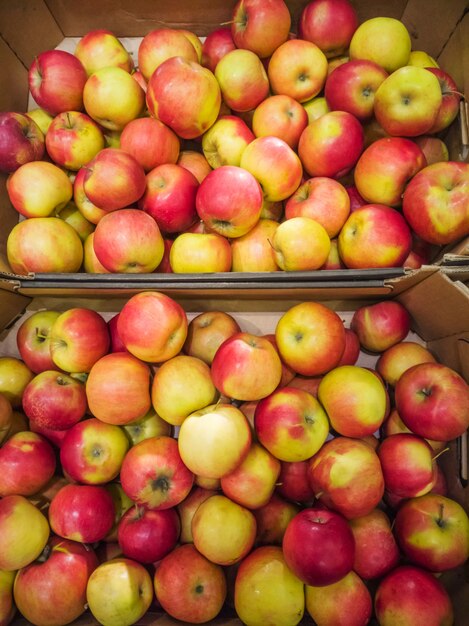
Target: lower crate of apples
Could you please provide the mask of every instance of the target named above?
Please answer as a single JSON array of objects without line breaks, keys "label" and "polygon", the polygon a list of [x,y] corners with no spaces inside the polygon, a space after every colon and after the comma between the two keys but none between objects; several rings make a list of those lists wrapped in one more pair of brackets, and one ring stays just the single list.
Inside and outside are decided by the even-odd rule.
[{"label": "lower crate of apples", "polygon": [[395,299],[340,301],[184,300],[153,290],[104,300],[36,298],[1,338],[0,371],[0,623],[66,624],[78,619],[79,624],[200,623],[263,625],[419,625],[463,624],[468,585],[464,572],[469,554],[469,525],[464,481],[467,471],[464,443],[469,422],[469,391],[461,373],[469,362],[464,341],[459,364],[453,359],[467,326],[468,294],[443,275],[435,274]]}]

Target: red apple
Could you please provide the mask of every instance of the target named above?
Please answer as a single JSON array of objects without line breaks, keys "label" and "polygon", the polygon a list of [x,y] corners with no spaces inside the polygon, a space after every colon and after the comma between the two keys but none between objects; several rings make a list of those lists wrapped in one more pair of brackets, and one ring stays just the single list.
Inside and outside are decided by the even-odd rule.
[{"label": "red apple", "polygon": [[256,137],[244,121],[239,117],[232,115],[221,115],[213,125],[206,131],[202,137],[202,148],[206,159],[213,168],[230,165],[233,166],[239,166],[242,153],[244,148]]},{"label": "red apple", "polygon": [[110,273],[100,262],[97,257],[94,250],[94,231],[86,239],[83,246],[84,255],[83,266],[84,271],[88,273],[101,274]]},{"label": "red apple", "polygon": [[435,362],[435,358],[430,351],[420,344],[410,341],[401,341],[386,349],[381,355],[376,364],[376,370],[382,377],[388,385],[395,386],[404,372],[411,367],[418,364],[428,362]]},{"label": "red apple", "polygon": [[193,150],[184,150],[180,152],[177,163],[179,165],[190,171],[196,178],[200,184],[212,169],[204,155]]},{"label": "red apple", "polygon": [[348,173],[356,164],[362,152],[364,144],[364,138],[362,126],[352,114],[344,111],[332,111],[311,122],[304,130],[299,140],[298,153],[304,167],[310,176],[324,176],[334,178],[340,178]]},{"label": "red apple", "polygon": [[90,575],[98,565],[97,557],[91,547],[57,537],[52,537],[44,549],[43,554],[35,561],[19,571],[15,581],[14,592],[15,603],[24,618],[34,624],[56,626],[70,623],[76,619],[85,611],[86,601],[86,588]]},{"label": "red apple", "polygon": [[434,572],[441,572],[463,565],[469,557],[469,519],[463,507],[457,502],[449,498],[436,494],[431,493],[420,497],[411,498],[402,504],[396,515],[395,533],[400,546],[406,557],[414,564]]},{"label": "red apple", "polygon": [[345,328],[345,346],[344,351],[340,360],[337,366],[348,365],[355,365],[359,357],[360,353],[360,345],[359,340],[357,335],[354,331],[349,328]]},{"label": "red apple", "polygon": [[79,111],[83,109],[83,91],[87,78],[86,71],[79,59],[69,52],[58,50],[47,50],[36,56],[29,69],[28,75],[30,92],[38,106],[44,109],[52,115],[67,111]]},{"label": "red apple", "polygon": [[180,532],[180,522],[176,510],[172,508],[161,510],[147,510],[141,507],[135,506],[127,511],[120,520],[118,528],[118,541],[124,556],[142,563],[154,563],[160,560],[175,548]]},{"label": "red apple", "polygon": [[269,79],[261,61],[255,53],[245,49],[235,49],[222,57],[218,63],[214,73],[220,87],[223,100],[229,108],[234,111],[245,112],[253,110],[269,95]]},{"label": "red apple", "polygon": [[469,399],[468,386],[464,379],[456,372],[443,364],[435,363],[422,363],[412,367],[405,372],[396,384],[395,393],[396,407],[404,423],[412,432],[425,438],[440,441],[448,441],[457,437],[464,433],[469,425]]},{"label": "red apple", "polygon": [[168,28],[158,28],[147,33],[140,43],[138,51],[138,66],[144,77],[148,82],[156,69],[165,61],[173,57],[180,57],[190,62],[197,62],[198,58],[197,53],[193,45],[183,33],[176,29]]},{"label": "red apple", "polygon": [[452,243],[469,234],[469,209],[465,201],[469,186],[469,164],[453,161],[432,164],[426,167],[416,174],[405,189],[403,199],[403,213],[411,227],[421,239],[432,244],[441,245]]},{"label": "red apple", "polygon": [[308,117],[306,111],[302,105],[289,95],[274,95],[267,98],[257,106],[254,112],[252,121],[253,131],[256,137],[273,135],[283,140],[292,148],[296,149],[301,134],[308,122]]},{"label": "red apple", "polygon": [[41,130],[35,121],[20,113],[12,112],[4,112],[0,114],[0,171],[6,172],[10,172],[14,171],[27,162],[39,160],[43,157],[45,148],[44,143],[44,137]]},{"label": "red apple", "polygon": [[129,208],[117,210],[105,215],[97,224],[93,239],[93,249],[97,259],[108,272],[135,273],[149,273],[154,271],[162,260],[164,249],[163,239],[158,225],[154,218],[138,209]]},{"label": "red apple", "polygon": [[309,468],[309,478],[311,486],[317,498],[325,505],[339,512],[348,519],[353,519],[367,514],[377,506],[384,493],[384,479],[379,459],[373,448],[368,444],[358,439],[343,437],[338,437],[327,442],[311,460]]},{"label": "red apple", "polygon": [[173,163],[165,163],[154,168],[146,175],[146,189],[139,201],[139,206],[155,220],[161,230],[166,233],[178,233],[190,227],[197,219],[195,204],[196,195],[199,185],[194,175],[181,166]]},{"label": "red apple", "polygon": [[115,507],[111,495],[103,486],[76,485],[70,484],[62,487],[52,499],[49,509],[49,521],[53,532],[63,538],[84,543],[93,543],[104,539],[113,526],[115,514]]},{"label": "red apple", "polygon": [[263,506],[254,510],[257,526],[256,545],[276,545],[281,546],[286,529],[291,520],[297,515],[300,509],[299,506],[282,498],[274,493],[268,502]]},{"label": "red apple", "polygon": [[52,370],[47,370],[35,376],[27,386],[23,396],[23,408],[30,421],[42,427],[58,430],[65,430],[80,421],[85,414],[87,407],[85,387],[81,382],[65,374]]},{"label": "red apple", "polygon": [[364,349],[373,352],[381,352],[402,341],[407,335],[410,329],[411,319],[410,315],[406,308],[398,302],[394,301],[383,301],[376,304],[362,306],[357,309],[354,314],[351,321],[351,328],[357,335],[361,345]]},{"label": "red apple", "polygon": [[50,332],[53,324],[60,314],[59,312],[50,310],[45,310],[34,313],[24,321],[23,321],[18,329],[16,337],[17,346],[21,357],[30,370],[37,374],[43,371],[55,369],[55,365],[52,360],[49,347],[50,341]]},{"label": "red apple", "polygon": [[289,500],[294,502],[298,502],[302,504],[311,504],[314,499],[314,493],[309,483],[308,474],[309,460],[304,461],[288,462],[281,462],[281,470],[277,484],[276,491]]},{"label": "red apple", "polygon": [[226,165],[213,170],[204,180],[197,191],[196,199],[196,207],[198,215],[211,230],[227,237],[238,237],[244,235],[255,226],[259,219],[261,211],[263,196],[261,187],[253,175],[240,167]]},{"label": "red apple", "polygon": [[47,151],[52,160],[61,167],[76,171],[93,159],[99,151],[103,149],[105,144],[103,135],[98,125],[86,114],[76,111],[66,111],[57,115],[53,120],[48,129],[45,140]]},{"label": "red apple", "polygon": [[275,390],[280,381],[282,373],[282,365],[277,351],[267,339],[248,333],[241,332],[234,335],[229,338],[219,347],[212,363],[211,371],[214,384],[222,394],[241,400],[258,400],[267,396]]},{"label": "red apple", "polygon": [[154,578],[155,591],[159,602],[168,615],[174,619],[190,623],[205,623],[215,618],[223,607],[226,595],[226,580],[222,567],[211,562],[198,552],[193,545],[185,545],[177,548],[167,555],[157,567]]},{"label": "red apple", "polygon": [[386,267],[399,267],[403,265],[411,249],[412,243],[411,231],[406,221],[398,211],[382,204],[367,204],[351,213],[338,236],[338,246],[340,257],[348,268],[355,269]]},{"label": "red apple", "polygon": [[144,440],[131,448],[127,453],[122,466],[120,475],[123,491],[137,504],[142,505],[149,509],[160,510],[167,509],[177,505],[188,495],[193,484],[194,475],[184,464],[179,453],[177,441],[171,437],[159,436]]},{"label": "red apple", "polygon": [[289,10],[284,0],[239,0],[233,8],[231,31],[235,45],[239,48],[250,50],[262,58],[267,58],[284,42],[288,39],[291,23],[291,18]]},{"label": "red apple", "polygon": [[179,155],[180,147],[180,143],[178,137],[171,129],[161,122],[153,118],[139,118],[129,122],[124,128],[121,134],[120,141],[120,148],[133,156],[142,166],[146,173],[156,167],[165,163],[176,163]]},{"label": "red apple", "polygon": [[104,356],[96,362],[90,370],[86,385],[86,395],[90,411],[98,419],[109,424],[124,425],[141,418],[147,413],[151,405],[150,392],[150,370],[149,366],[127,352],[116,352]]},{"label": "red apple", "polygon": [[355,556],[353,570],[362,578],[366,580],[380,578],[396,567],[400,558],[399,549],[396,542],[388,516],[381,509],[374,509],[367,515],[353,519],[349,522],[355,541]]},{"label": "red apple", "polygon": [[102,68],[111,66],[115,67],[119,67],[130,73],[132,69],[133,65],[132,57],[119,40],[111,31],[103,29],[95,29],[87,32],[78,42],[75,49],[74,54],[81,62],[89,75]]},{"label": "red apple", "polygon": [[110,318],[107,322],[110,338],[110,352],[126,352],[126,349],[119,335],[117,328],[117,324],[119,313]]},{"label": "red apple", "polygon": [[353,535],[346,520],[339,514],[325,509],[312,507],[304,509],[294,517],[287,527],[282,544],[283,553],[287,564],[294,574],[300,578],[305,584],[318,586],[329,585],[337,582],[352,570],[353,566],[355,548]]},{"label": "red apple", "polygon": [[218,61],[226,54],[236,48],[231,32],[231,28],[228,26],[224,26],[211,31],[206,37],[202,46],[202,51],[201,64],[214,72]]},{"label": "red apple", "polygon": [[429,572],[414,566],[407,565],[396,568],[381,581],[376,593],[374,603],[376,616],[381,626],[394,626],[397,622],[403,626],[452,626],[454,617],[451,600],[443,584]]},{"label": "red apple", "polygon": [[307,3],[301,13],[298,28],[299,36],[314,43],[329,57],[335,57],[345,53],[348,48],[353,35],[358,25],[358,19],[353,5],[347,0],[314,0]]}]

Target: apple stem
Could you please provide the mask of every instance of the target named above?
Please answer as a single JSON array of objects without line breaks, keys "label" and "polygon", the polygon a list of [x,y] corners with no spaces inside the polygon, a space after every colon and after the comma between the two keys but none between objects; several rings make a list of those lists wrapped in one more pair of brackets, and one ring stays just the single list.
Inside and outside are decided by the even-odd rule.
[{"label": "apple stem", "polygon": [[220,26],[225,26],[230,25],[236,22],[234,21],[236,20],[231,20],[229,21],[228,21],[220,23]]},{"label": "apple stem", "polygon": [[47,544],[44,548],[41,554],[38,558],[38,562],[42,563],[47,561],[49,557],[51,552],[51,548],[49,544]]},{"label": "apple stem", "polygon": [[440,528],[441,527],[444,525],[443,522],[444,504],[445,503],[440,503],[439,508],[439,517],[436,521],[436,522]]},{"label": "apple stem", "polygon": [[432,461],[436,461],[442,454],[450,450],[450,448],[448,447],[446,447],[437,454],[432,458]]},{"label": "apple stem", "polygon": [[322,496],[325,493],[322,491],[318,492],[320,493],[315,494],[315,498],[319,500]]}]

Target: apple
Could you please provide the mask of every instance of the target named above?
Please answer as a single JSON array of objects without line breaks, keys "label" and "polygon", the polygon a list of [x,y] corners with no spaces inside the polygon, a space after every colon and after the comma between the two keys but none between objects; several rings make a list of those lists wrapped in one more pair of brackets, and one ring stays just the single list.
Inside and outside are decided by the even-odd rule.
[{"label": "apple", "polygon": [[463,565],[469,557],[469,519],[466,512],[458,502],[438,494],[431,493],[409,499],[400,506],[396,516],[395,531],[399,545],[407,558],[412,563],[434,572],[441,572]]},{"label": "apple", "polygon": [[296,372],[305,376],[315,376],[325,373],[337,365],[342,355],[345,345],[345,331],[341,318],[333,311],[321,303],[313,302],[305,302],[293,306],[281,316],[277,323],[275,334],[279,352],[283,361]]},{"label": "apple", "polygon": [[104,539],[113,526],[115,514],[115,507],[111,495],[103,486],[69,484],[62,487],[53,497],[48,512],[50,525],[53,532],[63,538],[84,543],[93,543]]},{"label": "apple", "polygon": [[142,166],[147,173],[156,167],[166,163],[174,164],[178,160],[180,149],[180,141],[176,134],[168,127],[157,119],[146,117],[132,120],[126,124],[121,134],[120,141],[120,148],[133,156]]},{"label": "apple", "polygon": [[244,559],[237,570],[234,588],[234,603],[237,614],[242,622],[258,626],[268,623],[274,614],[276,623],[295,625],[302,620],[305,604],[303,583],[291,570],[287,564],[281,548],[277,546],[263,546],[255,549]]},{"label": "apple", "polygon": [[447,145],[445,144],[443,140],[437,137],[429,135],[424,135],[414,138],[413,140],[421,149],[425,156],[428,165],[449,160],[449,154]]},{"label": "apple", "polygon": [[301,162],[297,155],[287,143],[276,137],[269,136],[255,138],[244,150],[241,157],[240,166],[253,174],[260,184],[263,190],[265,199],[271,201],[280,201],[285,199],[295,192],[301,181],[303,172]]},{"label": "apple", "polygon": [[38,426],[55,430],[66,430],[82,419],[85,414],[87,407],[85,388],[81,382],[66,374],[53,370],[46,370],[37,375],[29,382],[24,391],[23,400],[23,409],[30,421]]},{"label": "apple", "polygon": [[428,132],[431,134],[440,132],[448,127],[455,119],[459,112],[459,107],[461,96],[456,83],[450,75],[438,67],[430,67],[425,68],[437,78],[439,83],[442,96],[442,101],[435,122]]},{"label": "apple", "polygon": [[231,315],[222,311],[206,311],[195,316],[189,323],[187,336],[183,346],[183,351],[190,356],[200,359],[210,366],[217,350],[224,341],[233,335],[242,331],[238,323]]},{"label": "apple", "polygon": [[373,142],[363,153],[357,162],[354,174],[354,179],[357,190],[366,202],[382,204],[393,207],[400,206],[402,202],[402,195],[406,186],[410,179],[426,166],[425,156],[420,148],[411,139],[395,137],[384,137]]},{"label": "apple", "polygon": [[141,115],[145,102],[145,92],[127,71],[119,67],[108,66],[95,71],[87,80],[83,90],[83,100],[86,112],[89,116],[105,128],[112,131],[122,131],[127,124]]},{"label": "apple", "polygon": [[107,214],[99,221],[94,232],[93,243],[94,254],[101,265],[109,272],[118,272],[132,274],[153,272],[158,266],[163,258],[164,244],[159,226],[153,217],[138,209],[130,208],[126,209],[120,209]]},{"label": "apple", "polygon": [[276,488],[276,492],[288,500],[302,504],[309,504],[313,502],[314,498],[314,493],[309,483],[308,477],[309,459],[304,461],[285,462],[281,461],[281,469]]},{"label": "apple", "polygon": [[170,424],[157,415],[153,408],[151,408],[142,418],[135,420],[123,425],[123,427],[130,441],[131,445],[135,445],[140,442],[151,437],[166,435],[170,437],[172,428]]},{"label": "apple", "polygon": [[435,358],[430,351],[420,344],[410,341],[401,341],[386,349],[381,355],[376,364],[376,370],[382,377],[388,385],[395,386],[404,372],[411,367],[418,364],[428,362],[436,362]]},{"label": "apple", "polygon": [[221,103],[221,92],[217,80],[211,71],[195,62],[188,61],[181,57],[174,57],[166,60],[156,69],[149,80],[146,98],[147,106],[151,114],[167,125],[183,139],[193,139],[201,135],[213,125],[219,114]]},{"label": "apple", "polygon": [[270,272],[279,270],[272,245],[272,241],[275,233],[279,225],[279,222],[261,217],[255,226],[248,232],[244,235],[235,239],[231,242],[232,260],[232,272]]},{"label": "apple", "polygon": [[469,399],[468,386],[464,379],[454,370],[440,363],[421,363],[410,368],[402,374],[395,388],[395,397],[396,407],[404,423],[412,431],[419,436],[438,441],[448,441],[460,436],[466,431],[469,425]]},{"label": "apple", "polygon": [[410,54],[407,65],[411,65],[416,66],[427,68],[432,67],[439,67],[439,66],[436,60],[426,52],[422,50],[413,50]]},{"label": "apple", "polygon": [[86,273],[99,274],[109,274],[110,272],[101,264],[96,255],[94,249],[94,231],[88,236],[84,242],[83,247],[83,252],[84,256],[83,261],[83,268]]},{"label": "apple", "polygon": [[8,571],[0,570],[0,626],[8,626],[13,619],[16,613],[16,607],[13,600],[13,586],[16,575],[16,571]]},{"label": "apple", "polygon": [[165,61],[172,57],[180,57],[189,62],[199,62],[197,52],[193,45],[187,37],[180,30],[169,28],[159,28],[161,29],[152,30],[143,37],[138,49],[138,66],[147,82],[149,81],[155,70]]},{"label": "apple", "polygon": [[154,578],[154,585],[157,598],[165,612],[174,619],[189,623],[205,623],[215,618],[222,609],[226,595],[226,581],[223,569],[205,558],[192,544],[178,547],[165,557],[157,567]]},{"label": "apple", "polygon": [[35,433],[27,431],[14,434],[0,447],[0,497],[12,495],[30,496],[41,490],[48,482],[54,474],[56,466],[55,454],[53,449],[46,439]]},{"label": "apple", "polygon": [[360,440],[346,437],[338,437],[325,443],[310,461],[308,478],[313,491],[322,504],[340,513],[349,520],[368,514],[378,505],[384,493],[384,479],[378,455],[370,445]]},{"label": "apple", "polygon": [[261,187],[254,176],[243,168],[230,165],[225,165],[215,169],[204,179],[199,188],[195,199],[196,209],[199,216],[210,230],[227,237],[238,237],[244,235],[255,226],[260,217],[263,196]]},{"label": "apple", "polygon": [[112,211],[124,208],[138,201],[145,191],[145,173],[142,167],[134,157],[121,149],[107,148],[102,150],[86,165],[83,186],[84,192],[91,202],[105,211]]},{"label": "apple", "polygon": [[99,565],[90,576],[86,592],[87,603],[92,614],[101,624],[115,624],[117,615],[120,624],[133,624],[142,618],[150,607],[153,597],[153,588],[151,576],[143,565],[130,559],[122,558],[115,558]]},{"label": "apple", "polygon": [[[162,362],[178,354],[186,340],[188,321],[184,309],[173,299],[163,293],[147,291],[143,291],[131,297],[124,305],[120,313],[117,328],[126,349],[139,359],[150,362]],[[158,325],[154,326],[153,319],[158,319]]]},{"label": "apple", "polygon": [[326,113],[330,112],[330,109],[324,96],[317,96],[301,104],[305,108],[308,118],[308,123],[310,123],[316,119],[317,119]]},{"label": "apple", "polygon": [[389,75],[382,67],[371,61],[356,59],[342,64],[333,70],[327,79],[325,87],[325,97],[331,110],[340,110],[349,112],[362,121],[369,119],[373,116],[374,110],[375,95],[378,88]]},{"label": "apple", "polygon": [[0,114],[0,171],[7,172],[13,172],[21,166],[28,162],[39,160],[43,158],[45,148],[44,141],[44,136],[41,130],[34,120],[20,113],[12,112],[4,112]]},{"label": "apple", "polygon": [[106,323],[102,316],[91,309],[82,307],[72,307],[61,313],[52,326],[50,333],[50,350],[52,359],[56,366],[67,372],[89,372],[93,364],[108,352],[110,343],[109,334]]},{"label": "apple", "polygon": [[232,12],[231,33],[236,47],[252,51],[262,59],[268,57],[284,42],[288,39],[291,23],[289,8],[283,0],[239,0],[234,7]]},{"label": "apple", "polygon": [[323,266],[329,255],[331,245],[327,230],[317,221],[306,216],[290,217],[278,225],[272,239],[272,246],[275,259],[280,269],[287,271],[307,271],[316,270]]},{"label": "apple", "polygon": [[338,236],[338,248],[340,257],[349,269],[357,269],[385,267],[399,267],[403,265],[411,249],[412,243],[411,231],[406,221],[400,212],[388,206],[380,204],[368,204],[359,208],[350,215]]},{"label": "apple", "polygon": [[337,513],[323,508],[310,507],[302,510],[292,519],[287,528],[283,539],[282,548],[286,564],[297,577],[307,585],[322,586],[329,585],[339,581],[352,570],[353,566],[355,548],[353,535],[346,519]]},{"label": "apple", "polygon": [[428,133],[435,123],[442,103],[442,95],[438,79],[428,69],[412,66],[407,66],[397,69],[381,83],[376,92],[374,100],[374,114],[377,121],[390,136],[411,137]]},{"label": "apple", "polygon": [[262,101],[256,108],[253,115],[252,124],[254,135],[257,137],[273,135],[285,141],[292,149],[296,149],[301,134],[308,123],[308,116],[304,107],[296,100],[289,95],[273,95]]},{"label": "apple", "polygon": [[98,565],[97,557],[91,547],[57,537],[52,537],[39,558],[19,571],[16,577],[14,587],[14,599],[18,609],[23,617],[31,623],[36,624],[48,624],[52,626],[58,626],[72,622],[84,613],[86,604],[86,588],[90,575]]},{"label": "apple", "polygon": [[118,426],[102,422],[96,418],[92,418],[81,421],[68,430],[60,449],[60,458],[63,469],[67,476],[74,481],[84,484],[102,484],[112,481],[119,473],[125,455],[129,447],[129,442],[123,430]]},{"label": "apple", "polygon": [[237,49],[231,34],[231,28],[228,26],[223,26],[209,32],[202,45],[202,50],[201,65],[209,69],[214,72],[219,60],[226,54],[231,51]]},{"label": "apple", "polygon": [[281,380],[282,370],[282,364],[277,351],[267,339],[246,332],[242,332],[231,336],[219,347],[212,362],[211,373],[214,384],[219,391],[226,396],[240,400],[258,400],[267,396],[275,390]]},{"label": "apple", "polygon": [[57,448],[59,449],[66,435],[68,429],[62,430],[49,428],[38,425],[36,422],[30,421],[27,426],[31,431],[37,433],[45,438]]},{"label": "apple", "polygon": [[52,163],[44,161],[31,161],[21,166],[8,177],[6,185],[8,196],[14,208],[22,215],[27,218],[38,217],[48,217],[65,206],[71,200],[73,193],[72,184],[64,171]]},{"label": "apple", "polygon": [[179,154],[177,164],[189,170],[196,178],[200,184],[212,169],[204,155],[193,150],[182,150]]},{"label": "apple", "polygon": [[231,248],[228,240],[224,236],[214,233],[205,233],[185,232],[176,237],[171,248],[169,257],[171,268],[174,273],[203,273],[230,272],[232,261]]},{"label": "apple", "polygon": [[12,406],[3,393],[0,393],[0,445],[9,438],[11,430],[13,425],[14,417]]},{"label": "apple", "polygon": [[34,109],[28,110],[25,114],[28,118],[32,119],[37,125],[43,134],[45,136],[54,116],[50,114],[42,108],[36,108]]},{"label": "apple", "polygon": [[[34,374],[24,362],[20,358],[5,356],[0,356],[0,394],[6,399],[13,409],[21,408],[22,404],[22,400],[25,389],[29,382],[34,378]],[[9,410],[7,406],[4,410],[9,416]]]},{"label": "apple", "polygon": [[13,571],[21,569],[29,564],[40,555],[46,544],[49,536],[49,524],[47,519],[39,509],[23,496],[19,495],[10,495],[0,499],[0,570]]},{"label": "apple", "polygon": [[384,385],[374,372],[354,365],[346,365],[336,367],[325,375],[319,384],[318,398],[325,410],[332,428],[338,433],[347,437],[354,437],[359,438],[371,435],[379,428],[385,419],[387,407],[387,397]]},{"label": "apple", "polygon": [[55,164],[67,169],[76,171],[93,159],[99,151],[103,149],[105,144],[103,135],[98,125],[86,114],[75,111],[66,111],[57,115],[50,125],[45,138],[45,144],[49,155]]},{"label": "apple", "polygon": [[354,313],[351,322],[350,327],[357,335],[361,346],[366,350],[373,352],[383,352],[392,346],[403,341],[410,331],[411,317],[408,311],[403,305],[396,301],[382,301],[376,304],[360,306]]},{"label": "apple", "polygon": [[361,154],[364,146],[364,138],[363,129],[359,121],[350,113],[343,111],[330,111],[308,124],[300,138],[298,148],[298,153],[304,168],[310,176],[323,176],[333,178],[340,178],[348,174],[355,165]]},{"label": "apple", "polygon": [[118,541],[124,556],[144,564],[158,562],[176,547],[180,531],[180,523],[178,515],[174,508],[162,510],[147,510],[138,506],[134,506],[125,512],[118,525]]},{"label": "apple", "polygon": [[194,486],[190,493],[182,502],[177,505],[177,511],[179,516],[181,527],[179,538],[179,543],[193,543],[192,531],[191,529],[192,519],[199,505],[213,495],[217,495],[217,490]]},{"label": "apple", "polygon": [[123,490],[136,504],[142,505],[149,509],[160,510],[168,509],[180,503],[189,493],[192,487],[194,478],[192,471],[185,465],[178,449],[178,444],[176,440],[167,436],[159,436],[147,439],[130,448],[125,457],[121,468],[120,477]]},{"label": "apple", "polygon": [[49,348],[50,340],[50,332],[53,324],[60,314],[59,312],[51,310],[42,310],[34,313],[22,322],[16,334],[16,341],[19,353],[21,358],[30,370],[36,374],[56,368],[51,357]]},{"label": "apple", "polygon": [[346,185],[345,188],[349,197],[350,201],[350,212],[352,212],[364,205],[368,202],[362,198],[357,189],[355,185],[351,185]]},{"label": "apple", "polygon": [[173,425],[180,425],[188,415],[211,404],[215,403],[218,397],[218,393],[212,381],[210,369],[206,363],[194,356],[178,355],[162,363],[154,375],[151,390],[152,404],[158,415],[163,419]]},{"label": "apple", "polygon": [[300,38],[313,42],[325,53],[328,58],[339,56],[347,51],[353,34],[358,26],[358,20],[355,9],[348,0],[314,0],[306,4],[301,13],[298,26],[298,33]]},{"label": "apple", "polygon": [[260,444],[253,442],[246,456],[233,472],[221,478],[221,487],[224,494],[233,501],[249,509],[257,509],[267,504],[272,496],[281,469],[280,461]]},{"label": "apple", "polygon": [[452,243],[469,234],[469,211],[465,199],[469,185],[469,164],[451,161],[438,163],[425,167],[416,174],[405,189],[403,197],[403,213],[411,227],[421,239],[431,244],[442,245]]},{"label": "apple", "polygon": [[355,31],[350,42],[349,51],[350,59],[363,59],[372,61],[383,67],[387,72],[391,73],[407,64],[411,50],[411,39],[408,31],[403,22],[395,18],[387,17],[374,17],[361,23]]},{"label": "apple", "polygon": [[355,365],[360,355],[360,345],[357,334],[349,328],[345,328],[345,346],[344,351],[340,360],[338,366],[350,365]]},{"label": "apple", "polygon": [[146,175],[146,189],[139,201],[139,206],[155,220],[161,230],[166,233],[178,233],[187,229],[196,221],[197,217],[195,205],[196,194],[198,190],[199,183],[193,174],[181,166],[174,163],[165,163],[154,168]]},{"label": "apple", "polygon": [[330,585],[322,586],[306,586],[305,593],[306,608],[309,615],[314,619],[316,624],[343,624],[347,626],[364,626],[369,623],[373,610],[372,596],[364,582],[355,571],[351,571],[339,581]]},{"label": "apple", "polygon": [[53,115],[66,111],[78,111],[83,110],[83,92],[87,77],[86,71],[79,59],[69,52],[54,49],[42,52],[35,57],[28,71],[29,90],[37,105]]},{"label": "apple", "polygon": [[85,191],[84,186],[85,181],[89,173],[86,168],[83,167],[77,172],[73,186],[73,199],[78,209],[87,220],[93,224],[97,224],[107,212],[103,209],[97,206],[89,199]]},{"label": "apple", "polygon": [[194,545],[199,552],[213,563],[226,566],[241,561],[250,551],[253,546],[256,534],[256,521],[252,512],[223,495],[213,495],[199,505],[193,517],[191,527]]},{"label": "apple", "polygon": [[90,411],[98,419],[108,424],[121,425],[126,425],[144,417],[147,413],[151,406],[150,391],[150,369],[148,365],[127,352],[119,352],[105,355],[96,361],[90,370],[86,384],[86,395]]},{"label": "apple", "polygon": [[453,608],[450,597],[442,583],[432,574],[420,568],[409,565],[405,565],[395,569],[380,582],[376,592],[374,602],[375,614],[381,626],[394,626],[397,622],[403,626],[451,626],[454,622]]},{"label": "apple", "polygon": [[84,244],[87,238],[95,229],[95,224],[86,219],[74,202],[69,202],[57,213],[57,217],[63,220],[74,228],[79,236],[84,246]]},{"label": "apple", "polygon": [[303,390],[286,386],[275,391],[259,402],[255,410],[254,421],[256,434],[261,444],[278,459],[289,462],[305,461],[311,457],[322,447],[329,433],[329,425],[326,414],[317,400],[309,393]]},{"label": "apple", "polygon": [[211,167],[215,168],[228,165],[235,166],[239,166],[242,153],[244,148],[256,137],[244,121],[239,117],[232,115],[222,115],[217,120],[202,136],[202,147],[204,155]]},{"label": "apple", "polygon": [[[395,408],[394,408],[383,424],[382,429],[382,436],[386,437],[397,434],[407,433],[414,434],[404,423]],[[446,442],[437,441],[428,439],[425,439],[435,453],[439,453],[445,448]],[[438,474],[436,465],[434,469],[436,475]],[[437,480],[438,476],[434,479]],[[438,454],[435,457],[436,460]]]},{"label": "apple", "polygon": [[353,569],[361,578],[368,580],[380,578],[392,570],[398,565],[400,558],[399,550],[392,529],[390,519],[382,510],[377,508],[364,516],[350,520],[349,524],[355,540],[355,556]]},{"label": "apple", "polygon": [[105,67],[118,67],[130,73],[133,67],[132,57],[119,40],[111,31],[103,29],[95,29],[87,32],[78,42],[75,48],[74,54],[81,62],[87,72],[88,76]]},{"label": "apple", "polygon": [[254,514],[257,526],[256,545],[276,545],[281,546],[286,529],[291,520],[297,515],[300,509],[298,505],[288,501],[273,493],[271,497],[267,503],[261,507],[254,510]]},{"label": "apple", "polygon": [[188,416],[181,425],[178,436],[178,446],[183,463],[196,475],[205,478],[220,478],[234,471],[246,456],[250,448],[252,439],[250,426],[245,416],[239,409],[232,405],[220,402],[195,412]]},{"label": "apple", "polygon": [[285,203],[285,218],[288,220],[295,217],[308,217],[316,221],[324,227],[329,238],[336,237],[340,231],[350,213],[350,199],[344,186],[334,179],[326,177],[314,177],[305,181]]},{"label": "apple", "polygon": [[219,84],[223,100],[229,108],[235,111],[244,112],[254,110],[269,94],[269,79],[262,63],[257,54],[247,49],[236,49],[222,56],[215,69],[214,74]]}]

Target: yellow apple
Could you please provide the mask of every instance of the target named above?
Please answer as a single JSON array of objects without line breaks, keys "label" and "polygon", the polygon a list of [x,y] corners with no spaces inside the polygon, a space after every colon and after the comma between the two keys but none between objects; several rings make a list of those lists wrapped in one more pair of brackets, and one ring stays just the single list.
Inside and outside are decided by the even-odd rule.
[{"label": "yellow apple", "polygon": [[383,67],[389,74],[397,69],[404,66],[408,63],[411,50],[411,39],[406,27],[400,20],[388,17],[376,17],[364,21],[357,29],[352,37],[349,51],[351,59],[364,59],[372,61]]}]

